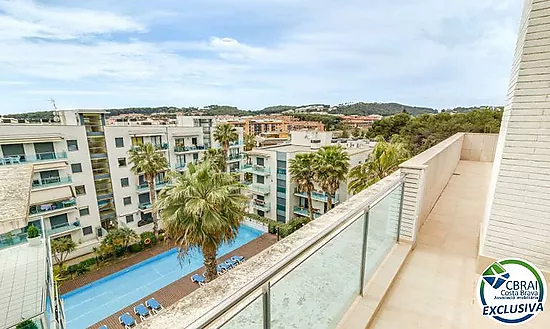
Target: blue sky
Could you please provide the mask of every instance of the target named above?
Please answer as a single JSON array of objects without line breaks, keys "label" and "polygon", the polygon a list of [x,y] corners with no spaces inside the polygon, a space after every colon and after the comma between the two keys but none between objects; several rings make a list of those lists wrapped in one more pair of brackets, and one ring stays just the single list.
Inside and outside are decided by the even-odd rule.
[{"label": "blue sky", "polygon": [[504,104],[522,5],[521,0],[405,0],[383,1],[361,0],[98,0],[81,1],[63,0],[0,0],[0,88],[2,97],[0,114],[50,109],[47,99],[54,98],[59,108],[110,108],[140,106],[203,106],[211,104],[227,104],[246,109],[257,109],[276,104],[338,103],[360,101],[399,102],[412,105],[446,108],[458,106]]}]

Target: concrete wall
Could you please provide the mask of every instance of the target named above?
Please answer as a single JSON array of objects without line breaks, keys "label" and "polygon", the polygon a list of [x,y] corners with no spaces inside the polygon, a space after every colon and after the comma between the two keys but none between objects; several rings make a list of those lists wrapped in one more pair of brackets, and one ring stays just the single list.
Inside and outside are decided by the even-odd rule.
[{"label": "concrete wall", "polygon": [[464,137],[461,155],[461,160],[466,160],[482,162],[493,162],[495,154],[498,138],[498,134],[467,133],[466,133]]},{"label": "concrete wall", "polygon": [[497,147],[489,196],[482,231],[481,256],[490,258],[517,257],[527,259],[546,271],[550,269],[550,180],[550,101],[549,95],[550,77],[549,61],[550,52],[550,0],[527,0],[525,4],[505,108]]}]

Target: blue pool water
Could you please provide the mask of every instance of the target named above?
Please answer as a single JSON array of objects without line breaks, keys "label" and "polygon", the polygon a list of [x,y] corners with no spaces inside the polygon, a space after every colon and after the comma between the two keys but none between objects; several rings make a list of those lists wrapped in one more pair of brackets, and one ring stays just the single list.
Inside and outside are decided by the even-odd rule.
[{"label": "blue pool water", "polygon": [[[61,296],[65,305],[65,313],[68,329],[84,329],[111,315],[121,309],[177,280],[203,266],[203,254],[198,251],[193,251],[180,263],[177,257],[177,249],[174,248],[151,258]],[[244,225],[240,227],[238,235],[233,243],[220,246],[218,256],[224,255],[262,235],[261,231]]]}]

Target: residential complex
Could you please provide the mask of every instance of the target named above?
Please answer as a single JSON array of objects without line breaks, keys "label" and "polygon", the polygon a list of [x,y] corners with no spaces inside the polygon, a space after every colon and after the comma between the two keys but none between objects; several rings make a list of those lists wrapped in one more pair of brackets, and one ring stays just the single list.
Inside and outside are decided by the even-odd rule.
[{"label": "residential complex", "polygon": [[[148,142],[165,156],[171,170],[180,171],[186,170],[189,163],[200,161],[206,149],[219,147],[212,137],[215,119],[207,117],[186,117],[176,125],[166,126],[141,125],[113,126],[105,125],[105,111],[97,110],[58,111],[59,123],[46,125],[20,124],[0,124],[0,166],[16,166],[34,164],[29,209],[29,222],[41,227],[39,218],[44,217],[44,229],[50,237],[68,236],[79,245],[71,258],[91,252],[107,229],[120,225],[134,228],[138,233],[152,230],[152,218],[148,187],[143,175],[132,174],[128,150]],[[243,161],[242,130],[239,130],[239,140],[230,146],[228,166],[231,171],[238,171]],[[158,191],[168,183],[166,173],[160,173],[155,181]]]},{"label": "residential complex", "polygon": [[350,115],[346,116],[340,116],[342,123],[351,128],[365,129],[370,127],[375,122],[382,119],[383,117],[379,115],[359,116],[361,115]]},{"label": "residential complex", "polygon": [[[350,157],[350,168],[364,161],[372,149],[368,142],[362,141],[333,141],[331,132],[307,131],[295,131],[290,133],[290,142],[268,147],[257,148],[247,152],[248,159],[241,170],[246,176],[245,184],[252,195],[251,206],[253,213],[282,222],[287,222],[296,217],[309,215],[307,195],[298,190],[296,185],[292,182],[289,170],[290,162],[297,154],[315,152],[321,147],[327,145],[341,145]],[[327,206],[327,195],[317,186],[312,195],[314,217],[318,217],[328,211]],[[337,193],[333,197],[333,206],[346,200],[348,196],[347,189],[347,182],[343,181]]]}]

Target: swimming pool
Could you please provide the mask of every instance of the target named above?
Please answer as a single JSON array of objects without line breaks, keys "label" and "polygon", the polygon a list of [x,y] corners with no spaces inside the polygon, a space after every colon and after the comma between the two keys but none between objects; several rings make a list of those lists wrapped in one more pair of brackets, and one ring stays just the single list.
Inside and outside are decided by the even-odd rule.
[{"label": "swimming pool", "polygon": [[[177,257],[177,248],[170,250],[84,286],[61,296],[65,305],[65,316],[68,329],[84,329],[113,314],[119,310],[160,289],[203,266],[203,254],[198,251],[193,251],[180,263]],[[218,251],[218,256],[226,254],[259,237],[264,232],[242,225],[235,241],[231,244],[223,244]]]}]

